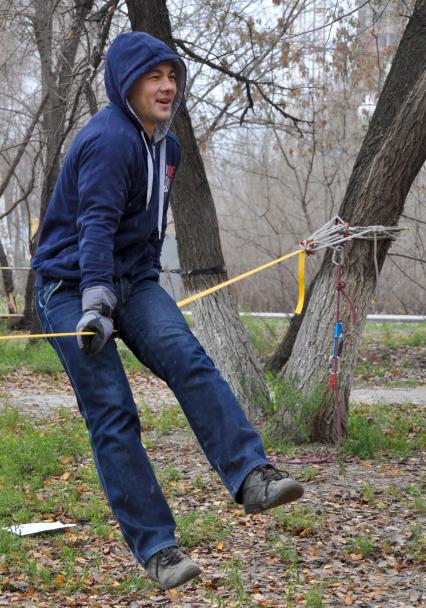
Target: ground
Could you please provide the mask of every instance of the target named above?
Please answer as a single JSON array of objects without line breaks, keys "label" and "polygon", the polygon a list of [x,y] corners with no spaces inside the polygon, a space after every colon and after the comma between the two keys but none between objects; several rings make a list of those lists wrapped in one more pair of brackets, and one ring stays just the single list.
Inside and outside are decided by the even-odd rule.
[{"label": "ground", "polygon": [[[77,523],[77,527],[65,533],[17,540],[18,545],[9,546],[3,535],[4,556],[0,555],[0,606],[49,607],[77,606],[131,608],[162,606],[248,608],[307,606],[311,608],[355,606],[366,608],[426,608],[426,540],[424,528],[426,520],[426,415],[424,346],[391,348],[365,344],[361,350],[355,389],[369,391],[392,387],[406,394],[402,404],[369,405],[366,395],[353,409],[351,444],[329,464],[289,464],[288,460],[301,456],[317,455],[320,447],[293,446],[287,449],[269,443],[268,453],[274,463],[305,483],[305,496],[298,502],[265,515],[247,516],[227,495],[184,422],[167,387],[147,373],[131,372],[131,384],[142,415],[144,441],[177,519],[180,543],[202,568],[204,576],[182,588],[166,592],[157,591],[126,548],[95,481],[88,447],[61,458],[61,469],[26,491],[27,516]],[[71,390],[62,374],[47,375],[18,369],[0,378],[2,398],[32,420],[34,432],[69,428],[71,437],[77,415]],[[9,415],[6,422],[20,434],[22,426]],[[391,429],[382,436],[377,421]],[[410,389],[415,389],[415,405],[410,404]]]}]

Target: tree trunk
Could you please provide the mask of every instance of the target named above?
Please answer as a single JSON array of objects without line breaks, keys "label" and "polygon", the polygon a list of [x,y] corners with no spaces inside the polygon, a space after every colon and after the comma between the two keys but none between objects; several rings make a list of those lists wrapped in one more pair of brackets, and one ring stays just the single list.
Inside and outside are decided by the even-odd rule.
[{"label": "tree trunk", "polygon": [[[74,0],[73,13],[68,29],[65,34],[63,43],[57,54],[56,72],[54,69],[54,52],[52,47],[53,33],[53,17],[57,3],[52,0],[34,0],[33,5],[34,11],[32,22],[37,48],[40,58],[42,87],[43,95],[48,97],[42,119],[42,129],[46,146],[44,167],[45,167],[40,204],[39,227],[41,227],[60,169],[60,158],[66,126],[66,119],[70,93],[74,78],[74,69],[79,41],[85,26],[85,20],[93,6],[95,0]],[[34,308],[35,274],[31,271],[28,275],[25,296],[24,316],[18,327],[29,329],[33,332],[39,331],[39,322]],[[35,252],[39,229],[30,242],[30,252],[32,256]]]},{"label": "tree trunk", "polygon": [[[355,224],[352,218],[358,204],[359,196],[359,185],[364,182],[385,133],[394,120],[402,104],[426,66],[426,0],[418,0],[413,11],[413,14],[407,26],[382,91],[378,104],[354,166],[339,213],[342,218]],[[275,373],[286,364],[291,354],[301,323],[301,319],[293,318],[286,334],[269,361],[267,366]],[[363,218],[365,222],[378,223],[368,217]],[[308,293],[314,289],[312,282]],[[309,299],[308,294],[306,307]],[[316,281],[319,275],[313,280]]]},{"label": "tree trunk", "polygon": [[[396,225],[403,210],[405,200],[412,184],[426,158],[426,53],[422,55],[423,69],[419,70],[413,59],[418,53],[418,45],[424,47],[426,2],[417,3],[423,8],[421,27],[413,34],[419,24],[409,23],[376,109],[371,125],[357,160],[340,213],[344,220],[353,225]],[[331,353],[336,302],[335,271],[329,253],[324,260],[284,375],[307,393],[319,385],[325,386],[328,379],[328,358]],[[342,319],[346,328],[344,352],[341,361],[339,380],[339,398],[344,432],[347,425],[349,398],[360,338],[368,309],[376,284],[373,243],[368,241],[352,241],[345,246],[344,278],[347,292],[355,304],[357,315],[356,325],[351,324],[348,310],[343,309]],[[310,421],[311,440],[336,442],[335,413],[331,391],[327,391],[315,419]],[[378,268],[382,267],[391,242],[387,240],[378,242],[377,251]],[[399,80],[404,91],[404,102],[399,106],[400,95],[394,94],[394,82]],[[393,116],[392,122],[381,114],[389,111]],[[403,82],[410,82],[410,90],[403,86]],[[416,78],[411,77],[414,69]]]},{"label": "tree trunk", "polygon": [[303,320],[304,318],[306,309],[309,303],[316,278],[316,276],[310,284],[305,297],[304,307],[300,315],[295,314],[291,319],[286,333],[274,352],[266,362],[265,366],[265,370],[277,375],[290,358],[293,347]]},{"label": "tree trunk", "polygon": [[17,312],[14,289],[13,272],[9,269],[9,262],[5,251],[3,246],[0,241],[0,264],[3,268],[2,275],[6,296],[8,309],[9,314],[16,314]]},{"label": "tree trunk", "polygon": [[[218,268],[218,272],[214,274],[183,275],[184,287],[188,294],[195,293],[227,279],[220,241],[218,223],[213,199],[189,115],[184,102],[174,125],[183,147],[183,157],[174,188],[172,199],[180,263],[183,270]],[[226,288],[192,304],[192,311],[197,335],[235,392],[247,414],[253,419],[261,415],[261,405],[269,400],[267,388],[259,365],[239,316],[231,291]],[[144,30],[161,39],[174,49],[169,16],[165,0],[141,2],[134,0],[127,0],[129,16],[133,30]]]}]

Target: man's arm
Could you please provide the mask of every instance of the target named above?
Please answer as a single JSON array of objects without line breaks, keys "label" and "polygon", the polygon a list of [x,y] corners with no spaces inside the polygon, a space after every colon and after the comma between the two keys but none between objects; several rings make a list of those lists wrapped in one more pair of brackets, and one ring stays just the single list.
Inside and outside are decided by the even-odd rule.
[{"label": "man's arm", "polygon": [[79,260],[81,271],[82,310],[83,314],[76,328],[77,332],[94,331],[95,335],[78,337],[79,348],[87,354],[95,355],[100,352],[112,333],[113,327],[112,317],[116,302],[113,280],[114,268],[114,240],[123,212],[130,183],[130,171],[132,159],[131,149],[127,141],[123,142],[109,134],[104,134],[86,143],[79,158],[78,173],[79,206],[77,216],[77,226],[79,237]]},{"label": "man's arm", "polygon": [[128,142],[119,137],[114,137],[110,134],[104,134],[86,143],[79,160],[78,176],[79,206],[77,216],[77,228],[79,235],[79,261],[81,272],[81,291],[94,286],[103,286],[114,292],[113,278],[114,270],[114,240],[124,209],[130,184],[130,172],[132,161],[132,149]]}]

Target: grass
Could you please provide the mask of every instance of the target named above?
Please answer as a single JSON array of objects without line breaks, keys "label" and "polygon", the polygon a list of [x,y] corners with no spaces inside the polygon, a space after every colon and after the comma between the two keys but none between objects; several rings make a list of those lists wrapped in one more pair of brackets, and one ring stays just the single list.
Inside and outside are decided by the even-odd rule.
[{"label": "grass", "polygon": [[142,432],[155,432],[161,434],[169,433],[178,428],[183,428],[188,427],[187,421],[179,405],[165,406],[159,416],[149,407],[149,405],[143,402],[139,407],[142,428]]},{"label": "grass", "polygon": [[312,481],[318,476],[319,472],[318,468],[316,468],[312,466],[307,466],[303,468],[303,469],[300,476],[303,481],[307,482]]},{"label": "grass", "polygon": [[397,407],[382,405],[371,406],[360,404],[353,407],[350,414],[348,428],[348,435],[342,446],[342,452],[363,459],[370,459],[390,456],[405,458],[415,453],[426,446],[426,410],[408,405],[401,405]]},{"label": "grass", "polygon": [[242,320],[252,344],[259,355],[264,356],[271,354],[284,335],[288,327],[289,321],[286,319],[279,319],[255,317],[243,316]]},{"label": "grass", "polygon": [[426,564],[426,531],[421,523],[417,522],[411,526],[410,532],[410,537],[408,541],[405,546],[405,548],[414,560],[422,564]]},{"label": "grass", "polygon": [[323,587],[320,583],[315,585],[313,585],[311,589],[307,591],[304,598],[305,602],[305,606],[308,608],[324,608],[324,604],[322,599],[323,593]]},{"label": "grass", "polygon": [[[49,420],[37,424],[20,415],[16,409],[8,408],[0,413],[0,527],[32,521],[38,521],[70,519],[81,523],[91,522],[95,538],[99,532],[106,535],[111,533],[112,527],[107,524],[110,512],[102,495],[96,477],[84,470],[90,465],[82,465],[82,459],[89,454],[89,442],[83,421],[64,412]],[[37,537],[20,538],[0,529],[0,553],[3,557],[2,566],[6,573],[17,574],[29,584],[51,588],[66,588],[70,591],[81,589],[86,577],[83,567],[77,568],[78,560],[85,562],[83,555],[79,555],[63,546],[63,542],[56,541],[61,548],[61,554],[55,548],[55,539],[51,536],[54,556],[47,564],[42,564],[34,557],[38,544],[45,535]]]},{"label": "grass", "polygon": [[281,535],[274,532],[267,538],[271,544],[271,548],[270,551],[271,555],[279,557],[283,564],[290,568],[297,569],[300,559],[293,542]]},{"label": "grass", "polygon": [[216,543],[226,538],[229,534],[229,530],[222,517],[214,513],[205,514],[192,512],[186,515],[176,517],[177,529],[178,536],[180,540],[180,544],[185,547],[194,547],[202,542],[207,543]]},{"label": "grass", "polygon": [[361,341],[361,345],[371,344],[372,342],[390,349],[394,349],[400,346],[422,346],[426,344],[426,321],[416,323],[390,323],[386,322],[382,323],[369,322],[365,325]]},{"label": "grass", "polygon": [[[318,387],[309,392],[303,392],[290,381],[279,378],[275,378],[269,377],[269,388],[271,396],[271,403],[266,411],[268,422],[268,428],[266,432],[272,439],[275,434],[274,427],[285,427],[286,439],[296,443],[303,443],[308,441],[311,433],[310,425],[315,419],[321,406],[324,390],[322,387]],[[281,432],[277,437],[281,441]]]},{"label": "grass", "polygon": [[[17,341],[0,341],[0,377],[20,367],[25,367],[33,371],[54,374],[62,371],[60,364],[52,348],[46,340],[32,341]],[[416,323],[370,323],[365,324],[361,345],[365,345],[373,343],[393,350],[401,346],[421,346],[426,344],[426,322]],[[247,330],[250,340],[258,354],[262,357],[270,356],[285,333],[289,323],[287,319],[275,319],[243,316],[242,320]],[[120,339],[117,344],[126,371],[146,371],[136,358],[125,346]],[[360,376],[371,373],[371,364],[367,361],[359,361],[357,368],[357,372]],[[375,370],[376,375],[385,374],[387,367],[383,366]],[[6,327],[0,332],[4,334],[10,333]],[[191,318],[186,319],[191,325]]]},{"label": "grass", "polygon": [[413,503],[415,510],[422,515],[426,515],[426,505],[425,494],[424,490],[421,485],[417,483],[418,484],[410,484],[407,489],[407,492]]},{"label": "grass", "polygon": [[53,349],[47,341],[34,341],[27,344],[23,341],[0,341],[0,376],[5,375],[19,368],[24,367],[35,372],[41,372],[53,375],[62,371],[62,367],[56,354]]},{"label": "grass", "polygon": [[64,472],[69,459],[88,451],[88,441],[83,430],[83,423],[78,419],[64,418],[60,420],[65,424],[66,432],[58,421],[44,422],[43,426],[36,426],[28,419],[19,415],[16,409],[6,408],[0,415],[0,480],[2,491],[0,495],[0,519],[9,516],[11,523],[20,523],[28,517],[28,511],[40,503],[40,508],[45,510],[47,501],[38,499],[37,492],[44,487],[45,480]]},{"label": "grass", "polygon": [[[86,541],[69,534],[59,537],[43,535],[36,539],[16,537],[0,529],[0,590],[7,587],[7,580],[22,581],[44,591],[55,590],[69,593],[93,588],[93,573],[98,558],[87,555],[91,548],[121,537],[100,488],[96,473],[91,461],[86,429],[81,420],[61,411],[54,419],[36,423],[20,415],[17,410],[10,407],[0,413],[0,526],[18,523],[63,518],[79,522],[86,534]],[[359,404],[351,409],[348,434],[339,457],[353,456],[364,459],[406,458],[426,446],[426,411],[407,405],[395,407]],[[270,556],[281,561],[289,581],[288,591],[282,606],[296,606],[300,558],[296,547],[301,538],[320,534],[324,527],[324,513],[305,504],[294,504],[290,510],[278,509],[272,513],[278,531],[269,536]],[[0,376],[24,367],[33,371],[46,373],[62,382],[61,369],[55,353],[47,342],[34,343],[30,346],[17,342],[0,342]],[[200,544],[215,546],[231,535],[232,526],[224,513],[198,513],[177,516],[177,528],[181,544],[189,549]],[[188,427],[179,406],[165,407],[158,415],[145,403],[140,403],[140,410],[145,446],[157,445],[156,436]],[[374,340],[390,349],[407,343],[413,346],[425,344],[426,324],[384,325],[378,328],[367,323],[363,339]],[[245,322],[257,350],[263,355],[271,353],[288,321],[245,318]],[[143,577],[127,573],[122,575],[104,573],[98,589],[115,594],[151,591],[153,585]],[[244,563],[236,556],[228,562],[226,574],[229,592],[237,607],[257,606],[244,589]],[[426,513],[425,489],[418,482],[405,488],[389,486],[385,493],[403,502],[413,514],[413,521]],[[209,493],[208,480],[200,474],[189,480],[183,478],[182,472],[173,463],[158,470],[160,481],[172,491],[183,487]],[[403,551],[416,563],[426,564],[426,535],[420,523],[415,523],[411,528]],[[349,550],[368,558],[385,549],[365,534],[352,538]],[[294,422],[299,440],[305,440],[309,432],[305,420],[315,415],[317,400],[312,396],[300,406],[302,414]],[[305,589],[303,603],[309,608],[323,608],[323,586],[314,584]],[[289,395],[288,387],[276,382],[272,415],[280,411],[284,398],[300,405],[300,395]],[[118,346],[127,371],[146,371],[119,341]],[[291,440],[267,438],[267,446],[289,454],[297,450]],[[376,489],[366,481],[360,489],[361,498],[373,507],[378,499]],[[305,481],[315,481],[319,469],[307,465],[297,475]],[[49,547],[49,559],[40,561],[37,557],[41,545]],[[225,606],[226,602],[212,596],[212,605]]]},{"label": "grass", "polygon": [[371,557],[376,553],[378,548],[376,544],[369,537],[363,536],[355,536],[348,547],[349,551],[353,554],[360,555],[364,559]]},{"label": "grass", "polygon": [[[17,340],[15,341],[0,341],[0,377],[21,368],[25,368],[31,371],[48,374],[54,377],[64,371],[53,348],[47,340],[29,341]],[[146,373],[146,369],[137,359],[125,346],[121,341],[118,341],[118,350],[124,366],[128,372],[138,371]]]},{"label": "grass", "polygon": [[296,503],[290,512],[282,508],[279,508],[272,512],[272,515],[282,529],[292,535],[305,537],[314,535],[321,530],[324,524],[324,518],[322,512],[307,505],[301,505]]}]

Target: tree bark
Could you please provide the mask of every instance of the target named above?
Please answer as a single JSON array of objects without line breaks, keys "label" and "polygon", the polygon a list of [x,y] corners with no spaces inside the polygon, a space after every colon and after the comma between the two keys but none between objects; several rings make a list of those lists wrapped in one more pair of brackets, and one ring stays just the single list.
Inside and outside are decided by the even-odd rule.
[{"label": "tree bark", "polygon": [[[412,184],[426,158],[426,54],[425,49],[426,1],[417,2],[415,12],[405,32],[353,171],[339,215],[352,225],[396,225],[403,210],[405,200]],[[328,378],[328,358],[331,353],[336,302],[335,273],[330,254],[326,254],[289,361],[284,376],[306,393],[318,386],[326,386]],[[356,306],[357,318],[355,325],[351,324],[348,310],[343,310],[342,319],[346,327],[345,344],[339,375],[339,398],[344,432],[347,426],[349,398],[361,333],[376,283],[373,248],[373,243],[368,241],[351,241],[345,247],[344,278],[346,289]],[[329,389],[320,404],[317,415],[309,422],[311,439],[332,442],[337,439],[333,398]],[[381,269],[391,242],[378,240],[377,259],[379,269]],[[421,70],[414,60],[417,56],[422,64]],[[285,430],[285,417],[281,430]],[[398,91],[398,81],[403,91]],[[419,57],[419,48],[423,49]]]},{"label": "tree bark", "polygon": [[3,268],[2,272],[2,276],[5,290],[9,314],[16,314],[17,312],[14,289],[13,272],[9,268],[9,262],[5,251],[3,246],[0,241],[0,264]]},{"label": "tree bark", "polygon": [[[418,0],[400,43],[375,111],[352,172],[339,213],[340,217],[354,224],[353,215],[358,205],[359,193],[359,186],[365,180],[386,131],[392,123],[403,102],[412,89],[416,81],[426,66],[426,0]],[[293,318],[287,331],[268,363],[268,368],[275,373],[287,363],[296,341],[301,324],[301,319]],[[368,214],[362,219],[367,223],[378,223],[370,219]],[[310,293],[314,286],[311,282]],[[309,300],[308,294],[305,309]],[[373,216],[376,211],[372,210]]]},{"label": "tree bark", "polygon": [[[184,103],[175,123],[176,132],[182,142],[183,158],[174,186],[172,205],[175,222],[179,256],[181,267],[185,270],[216,268],[221,269],[215,274],[182,275],[186,293],[193,294],[227,279],[220,241],[218,223],[213,199],[186,105]],[[192,304],[192,311],[197,335],[224,376],[230,383],[247,414],[253,419],[261,415],[261,405],[269,401],[267,388],[259,365],[239,316],[238,310],[230,290],[226,288]],[[165,0],[141,2],[134,0],[127,0],[128,12],[133,30],[145,30],[163,41],[175,50],[167,6]]]},{"label": "tree bark", "polygon": [[305,297],[304,307],[300,315],[293,315],[290,321],[289,326],[283,338],[276,348],[274,352],[266,362],[265,365],[265,371],[268,371],[274,374],[278,374],[290,358],[296,338],[304,318],[306,309],[309,303],[315,283],[316,277],[311,281]]}]

